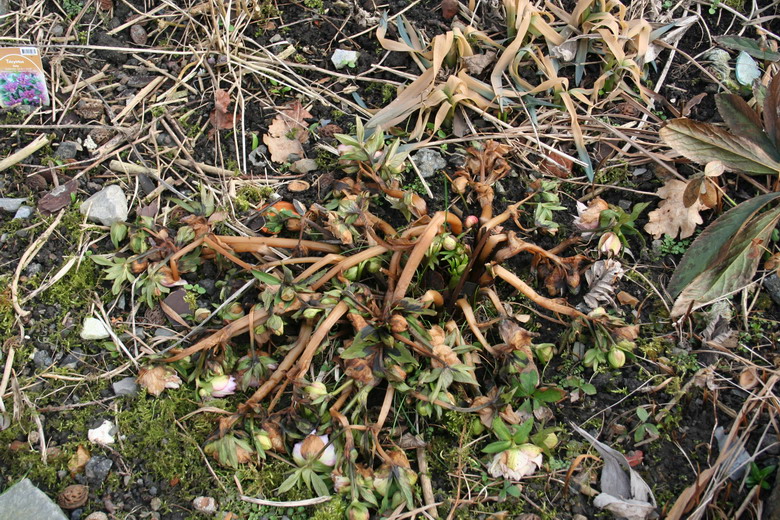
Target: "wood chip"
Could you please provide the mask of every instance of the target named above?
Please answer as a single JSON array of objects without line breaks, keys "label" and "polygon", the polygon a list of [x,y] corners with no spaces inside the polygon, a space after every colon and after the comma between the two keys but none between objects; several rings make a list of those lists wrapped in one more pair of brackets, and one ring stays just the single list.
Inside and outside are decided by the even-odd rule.
[{"label": "wood chip", "polygon": [[620,291],[617,295],[617,299],[621,305],[628,305],[632,307],[632,308],[636,308],[639,303],[638,299],[632,295],[624,291]]}]

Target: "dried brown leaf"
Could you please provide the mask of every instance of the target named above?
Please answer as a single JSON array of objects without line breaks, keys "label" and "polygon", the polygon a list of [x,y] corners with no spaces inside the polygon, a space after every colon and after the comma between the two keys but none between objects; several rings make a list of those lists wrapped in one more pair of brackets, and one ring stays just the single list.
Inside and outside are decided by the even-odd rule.
[{"label": "dried brown leaf", "polygon": [[596,308],[602,303],[609,303],[615,305],[612,296],[615,290],[615,284],[622,278],[624,271],[620,263],[616,260],[610,259],[596,261],[585,273],[586,280],[590,288],[589,292],[584,297],[584,303],[592,309]]},{"label": "dried brown leaf", "polygon": [[301,157],[304,153],[302,144],[309,140],[308,123],[304,120],[313,116],[303,108],[300,102],[296,100],[278,114],[269,127],[268,134],[263,136],[263,142],[267,145],[273,161],[280,163],[288,162],[288,158],[292,153]]},{"label": "dried brown leaf", "polygon": [[91,457],[91,452],[82,445],[78,445],[76,453],[68,460],[68,469],[70,470],[71,476],[73,476],[84,471],[85,466]]},{"label": "dried brown leaf", "polygon": [[643,229],[657,239],[665,234],[673,238],[677,237],[686,238],[693,234],[697,225],[701,224],[703,220],[699,213],[704,207],[699,201],[695,201],[690,207],[685,207],[684,200],[684,193],[688,183],[673,178],[656,192],[663,199],[658,208],[648,214],[649,221]]},{"label": "dried brown leaf", "polygon": [[181,380],[172,368],[160,366],[157,366],[150,369],[142,368],[139,372],[137,382],[151,394],[158,397],[166,388],[178,388],[182,382]]},{"label": "dried brown leaf", "polygon": [[215,93],[215,108],[210,115],[210,122],[212,123],[213,127],[209,133],[209,137],[213,138],[214,132],[218,130],[227,129],[232,129],[234,124],[234,118],[233,113],[228,111],[228,108],[231,102],[231,97],[229,93],[222,89],[217,89]]}]

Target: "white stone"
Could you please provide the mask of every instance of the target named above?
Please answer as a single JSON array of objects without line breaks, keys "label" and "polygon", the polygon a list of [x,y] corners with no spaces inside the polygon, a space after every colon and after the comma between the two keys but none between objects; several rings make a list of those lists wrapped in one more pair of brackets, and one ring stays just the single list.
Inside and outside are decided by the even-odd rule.
[{"label": "white stone", "polygon": [[90,442],[103,445],[109,445],[114,443],[115,439],[111,432],[115,427],[111,421],[106,420],[97,428],[88,430],[88,438]]},{"label": "white stone", "polygon": [[89,340],[98,340],[110,337],[110,333],[103,322],[94,317],[88,317],[84,319],[82,331],[80,335],[82,339]]},{"label": "white stone", "polygon": [[202,513],[211,514],[215,513],[217,509],[217,504],[215,499],[211,497],[201,496],[193,500],[193,505],[195,509]]},{"label": "white stone", "polygon": [[126,197],[124,193],[120,187],[116,185],[111,185],[94,194],[80,205],[80,210],[81,214],[86,215],[89,220],[99,222],[105,226],[109,226],[115,222],[125,222],[128,215],[128,209]]},{"label": "white stone", "polygon": [[332,56],[331,59],[336,69],[341,69],[348,66],[350,67],[354,67],[356,66],[359,54],[355,51],[341,49],[337,49]]}]

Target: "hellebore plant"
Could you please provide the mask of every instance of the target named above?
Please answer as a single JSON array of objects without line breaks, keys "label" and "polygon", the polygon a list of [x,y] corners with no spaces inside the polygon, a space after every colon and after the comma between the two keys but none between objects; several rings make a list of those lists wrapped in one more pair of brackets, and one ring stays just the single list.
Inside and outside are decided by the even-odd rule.
[{"label": "hellebore plant", "polygon": [[204,399],[211,398],[223,398],[236,392],[237,384],[234,376],[222,375],[218,375],[201,383],[201,387],[198,394]]},{"label": "hellebore plant", "polygon": [[554,447],[558,442],[556,436],[551,429],[545,429],[530,437],[534,421],[532,417],[521,424],[509,427],[497,416],[493,421],[492,430],[500,440],[492,443],[484,448],[483,452],[495,455],[488,468],[489,473],[494,477],[503,477],[510,480],[519,480],[526,476],[533,475],[543,462],[543,452]]},{"label": "hellebore plant", "polygon": [[294,445],[292,455],[294,460],[300,467],[293,471],[278,488],[277,493],[284,493],[303,482],[309,489],[313,489],[319,496],[330,495],[329,487],[319,474],[329,472],[336,463],[337,457],[335,447],[330,441],[328,435],[317,436],[313,431],[303,440]]},{"label": "hellebore plant", "polygon": [[43,104],[46,99],[46,94],[40,78],[36,73],[30,72],[9,72],[0,75],[0,105],[8,107],[19,105],[36,106]]}]

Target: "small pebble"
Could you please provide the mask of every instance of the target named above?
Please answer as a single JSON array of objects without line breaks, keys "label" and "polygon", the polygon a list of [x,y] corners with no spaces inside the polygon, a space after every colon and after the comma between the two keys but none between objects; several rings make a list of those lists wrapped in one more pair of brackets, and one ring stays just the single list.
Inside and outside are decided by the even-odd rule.
[{"label": "small pebble", "polygon": [[19,219],[24,220],[30,217],[33,212],[33,208],[23,205],[15,212],[14,219]]},{"label": "small pebble", "polygon": [[108,520],[108,515],[107,517],[106,513],[100,512],[94,512],[87,516],[85,520]]},{"label": "small pebble", "polygon": [[193,500],[193,505],[197,511],[204,513],[211,514],[215,513],[217,509],[216,499],[209,497],[201,496]]},{"label": "small pebble", "polygon": [[150,507],[153,511],[157,511],[161,508],[162,504],[162,500],[158,497],[155,497],[151,499],[150,503]]}]

